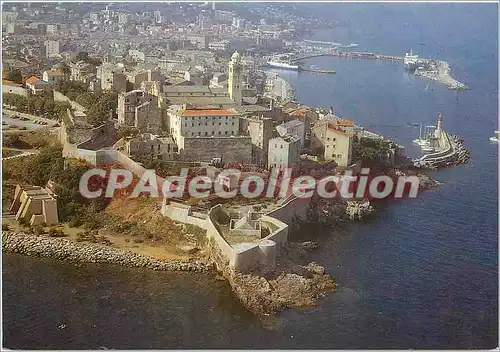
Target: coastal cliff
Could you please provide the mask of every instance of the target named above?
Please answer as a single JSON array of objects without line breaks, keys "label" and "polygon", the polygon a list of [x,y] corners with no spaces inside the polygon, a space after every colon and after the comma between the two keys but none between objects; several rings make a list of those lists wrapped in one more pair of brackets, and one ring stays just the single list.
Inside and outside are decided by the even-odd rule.
[{"label": "coastal cliff", "polygon": [[[337,285],[335,279],[326,273],[324,268],[313,262],[306,265],[281,266],[279,271],[264,276],[257,273],[247,274],[237,273],[231,269],[228,262],[214,241],[210,241],[209,246],[210,258],[221,273],[223,277],[228,280],[233,292],[243,305],[251,312],[259,316],[265,316],[275,314],[286,308],[295,308],[306,307],[315,305],[320,297],[326,292],[335,290]],[[288,250],[302,249],[309,250],[315,248],[307,243],[303,246],[299,245],[290,246]]]}]

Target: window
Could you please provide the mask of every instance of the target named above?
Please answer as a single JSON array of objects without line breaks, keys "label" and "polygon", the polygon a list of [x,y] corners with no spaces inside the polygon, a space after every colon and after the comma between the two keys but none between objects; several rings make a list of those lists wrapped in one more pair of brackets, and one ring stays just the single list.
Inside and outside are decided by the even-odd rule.
[{"label": "window", "polygon": [[333,141],[336,141],[336,138],[333,138]]},{"label": "window", "polygon": [[219,131],[218,134],[221,135],[221,131]]},{"label": "window", "polygon": [[214,135],[214,131],[212,131],[212,135]]},{"label": "window", "polygon": [[330,141],[330,138],[328,136],[327,141]]},{"label": "window", "polygon": [[283,149],[283,145],[279,146],[282,148],[280,149]]},{"label": "window", "polygon": [[225,131],[225,135],[229,134],[228,133],[228,131]]},{"label": "window", "polygon": [[196,124],[192,123],[192,127],[194,127],[194,125]]},{"label": "window", "polygon": [[205,132],[205,136],[209,135],[208,134],[208,132]]}]

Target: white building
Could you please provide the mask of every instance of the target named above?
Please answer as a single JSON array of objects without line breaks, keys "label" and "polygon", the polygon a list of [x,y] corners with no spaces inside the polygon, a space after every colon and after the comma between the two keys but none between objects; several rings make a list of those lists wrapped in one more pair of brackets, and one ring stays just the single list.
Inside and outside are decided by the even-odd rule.
[{"label": "white building", "polygon": [[124,13],[118,13],[118,24],[121,25],[126,25],[128,22],[128,14]]},{"label": "white building", "polygon": [[44,44],[45,44],[45,50],[46,58],[50,58],[58,55],[59,53],[59,41],[57,40],[46,40]]},{"label": "white building", "polygon": [[50,69],[52,70],[47,70],[43,72],[43,74],[42,78],[44,82],[51,83],[56,83],[61,81],[65,79],[65,75],[63,71],[59,69]]},{"label": "white building", "polygon": [[230,50],[230,42],[227,40],[222,40],[220,41],[210,42],[208,45],[209,50],[220,51],[226,51]]},{"label": "white building", "polygon": [[162,16],[160,11],[158,10],[156,11],[154,11],[154,15],[155,21],[157,24],[161,24],[162,22]]},{"label": "white building", "polygon": [[304,122],[301,121],[297,119],[296,119],[284,123],[275,127],[280,136],[282,137],[286,135],[296,136],[300,138],[301,147],[302,146],[304,146],[305,134],[305,127]]},{"label": "white building", "polygon": [[131,49],[130,51],[129,49],[128,55],[134,60],[140,62],[145,62],[146,57],[145,53],[139,50]]},{"label": "white building", "polygon": [[218,109],[213,107],[205,108],[195,107],[186,105],[171,105],[167,111],[170,133],[173,137],[180,150],[184,149],[184,137],[225,137],[238,136],[239,130],[240,114],[231,109]]},{"label": "white building", "polygon": [[57,33],[58,27],[57,29],[57,24],[47,24],[46,27],[46,34],[49,35],[55,35]]},{"label": "white building", "polygon": [[300,165],[300,148],[301,150],[300,139],[296,136],[286,136],[282,137],[277,137],[269,140],[268,155],[268,168],[278,168],[283,169],[288,168],[297,169]]}]

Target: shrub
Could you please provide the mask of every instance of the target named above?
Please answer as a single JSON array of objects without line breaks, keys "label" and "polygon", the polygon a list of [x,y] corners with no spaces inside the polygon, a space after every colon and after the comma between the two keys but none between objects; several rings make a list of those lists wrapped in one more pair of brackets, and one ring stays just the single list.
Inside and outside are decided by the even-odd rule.
[{"label": "shrub", "polygon": [[8,224],[2,224],[2,231],[9,231],[9,227]]},{"label": "shrub", "polygon": [[71,227],[78,227],[82,226],[83,222],[81,218],[79,217],[75,217],[71,219],[68,224]]},{"label": "shrub", "polygon": [[144,241],[143,239],[139,238],[134,238],[133,241],[133,243],[143,243]]},{"label": "shrub", "polygon": [[38,236],[40,236],[44,234],[45,232],[44,228],[42,227],[44,226],[39,225],[35,225],[33,228],[33,233]]},{"label": "shrub", "polygon": [[[66,235],[62,230],[58,229],[50,229],[48,235],[51,237],[58,237],[56,238],[63,237],[67,237],[67,233]],[[78,234],[77,236],[77,241],[78,239]]]}]

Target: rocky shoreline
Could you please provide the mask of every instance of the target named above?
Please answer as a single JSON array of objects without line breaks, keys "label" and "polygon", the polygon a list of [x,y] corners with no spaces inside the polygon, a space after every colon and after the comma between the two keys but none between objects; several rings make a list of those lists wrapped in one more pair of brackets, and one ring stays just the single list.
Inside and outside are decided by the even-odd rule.
[{"label": "rocky shoreline", "polygon": [[63,238],[55,238],[2,231],[2,247],[3,251],[32,256],[45,257],[79,263],[102,263],[119,265],[127,267],[134,267],[165,271],[179,271],[208,272],[213,271],[213,266],[197,260],[192,261],[166,260],[157,259],[128,251],[100,244],[76,242]]}]

